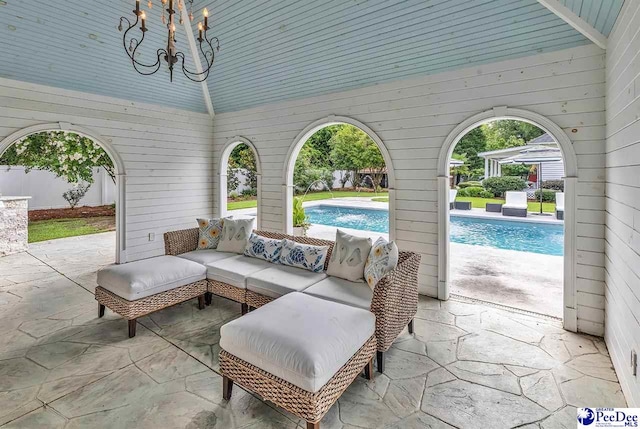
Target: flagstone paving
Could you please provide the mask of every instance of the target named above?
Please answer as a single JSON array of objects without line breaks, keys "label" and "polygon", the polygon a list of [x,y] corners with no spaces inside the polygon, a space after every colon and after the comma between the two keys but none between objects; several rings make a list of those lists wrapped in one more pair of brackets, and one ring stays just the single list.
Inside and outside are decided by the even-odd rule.
[{"label": "flagstone paving", "polygon": [[[93,297],[96,270],[113,260],[114,233],[33,244],[29,252],[0,258],[0,426],[11,428],[130,428],[304,428],[303,421],[237,387],[231,401],[223,401],[221,378],[218,373],[219,329],[225,323],[240,316],[240,305],[215,297],[211,306],[198,311],[196,302],[187,302],[141,319],[136,338],[128,339],[126,321],[108,311],[103,319],[97,319],[97,305]],[[445,302],[421,297],[413,336],[404,331],[387,354],[386,370],[370,381],[358,377],[322,421],[323,429],[374,428],[499,428],[522,427],[543,429],[576,426],[576,407],[622,407],[626,404],[602,339],[566,332],[557,321],[502,310],[479,304],[452,300]]]}]

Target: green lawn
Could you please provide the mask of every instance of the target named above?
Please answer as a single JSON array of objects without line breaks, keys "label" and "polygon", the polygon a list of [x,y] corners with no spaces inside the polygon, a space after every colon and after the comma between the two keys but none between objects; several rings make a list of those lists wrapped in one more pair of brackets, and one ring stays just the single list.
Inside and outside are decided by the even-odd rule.
[{"label": "green lawn", "polygon": [[[333,196],[334,198],[355,197],[377,197],[376,196],[382,197],[389,194],[386,192],[380,192],[376,194],[371,192],[340,191],[334,191],[331,193],[327,191],[322,192],[315,192],[307,194],[303,201],[313,201],[329,199]],[[257,200],[247,200],[243,201],[227,202],[227,210],[234,210],[257,207]],[[374,201],[385,198],[373,198]],[[386,198],[387,202],[388,198]]]},{"label": "green lawn", "polygon": [[[499,203],[504,204],[505,201],[502,199],[493,199],[474,197],[456,197],[456,201],[465,202],[471,202],[473,208],[478,208],[485,209],[486,203]],[[528,210],[531,212],[539,212],[540,206],[540,202],[528,202]],[[543,212],[554,213],[555,211],[555,203],[543,203]]]},{"label": "green lawn", "polygon": [[377,202],[384,202],[388,203],[389,201],[389,197],[381,197],[377,198],[372,198],[372,201]]},{"label": "green lawn", "polygon": [[29,222],[28,227],[28,242],[31,243],[61,238],[99,233],[114,230],[115,228],[115,222],[113,217],[96,217],[92,218],[57,219]]}]

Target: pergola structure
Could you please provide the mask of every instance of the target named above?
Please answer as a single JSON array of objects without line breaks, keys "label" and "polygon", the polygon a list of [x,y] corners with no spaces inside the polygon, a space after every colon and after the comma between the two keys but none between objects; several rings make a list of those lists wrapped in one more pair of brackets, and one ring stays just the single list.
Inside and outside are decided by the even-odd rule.
[{"label": "pergola structure", "polygon": [[[92,1],[0,0],[0,154],[31,130],[78,130],[102,145],[118,164],[118,228],[117,261],[124,263],[164,254],[163,232],[192,227],[195,219],[224,213],[226,162],[232,147],[243,141],[259,155],[258,189],[260,228],[282,233],[292,229],[293,165],[302,145],[311,134],[329,124],[352,124],[366,132],[379,145],[389,171],[389,235],[401,248],[420,253],[419,292],[446,301],[449,293],[448,241],[449,173],[452,149],[470,129],[499,118],[529,121],[552,136],[565,161],[564,329],[603,337],[628,405],[640,407],[640,384],[629,358],[640,349],[640,202],[640,119],[640,2],[633,0],[465,0],[334,2],[319,0],[273,2],[220,0],[183,1],[197,19],[189,21],[187,11],[174,30],[176,47],[184,54],[185,67],[197,71],[207,67],[208,56],[198,49],[198,24],[207,8],[209,31],[221,41],[209,78],[196,83],[174,70],[172,83],[164,59],[157,73],[146,76],[135,72],[130,55],[137,43],[124,42],[118,28],[120,16],[132,16],[136,0]],[[138,2],[146,14],[145,31],[132,29],[146,39],[132,59],[154,63],[158,49],[168,48],[162,1]],[[485,154],[487,175],[500,175],[500,159],[515,154],[509,150]],[[5,358],[0,335],[0,367]]]}]

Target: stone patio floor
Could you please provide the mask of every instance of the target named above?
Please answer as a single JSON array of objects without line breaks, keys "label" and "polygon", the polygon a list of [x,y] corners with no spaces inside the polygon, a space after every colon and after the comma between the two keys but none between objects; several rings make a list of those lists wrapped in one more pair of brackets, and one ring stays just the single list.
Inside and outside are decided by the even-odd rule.
[{"label": "stone patio floor", "polygon": [[[108,233],[35,244],[29,252],[0,258],[0,425],[9,428],[105,428],[288,428],[305,427],[297,418],[236,387],[231,402],[223,401],[217,358],[220,325],[240,316],[240,305],[215,297],[212,305],[199,312],[195,302],[187,302],[141,319],[136,338],[127,339],[126,322],[109,311],[103,319],[97,319],[97,305],[93,297],[96,269],[113,261],[114,233]],[[322,428],[511,428],[576,428],[576,407],[622,407],[627,406],[602,339],[565,332],[556,321],[454,300],[444,302],[421,297],[413,335],[404,332],[387,354],[386,372],[369,382],[359,377],[323,419]]]}]

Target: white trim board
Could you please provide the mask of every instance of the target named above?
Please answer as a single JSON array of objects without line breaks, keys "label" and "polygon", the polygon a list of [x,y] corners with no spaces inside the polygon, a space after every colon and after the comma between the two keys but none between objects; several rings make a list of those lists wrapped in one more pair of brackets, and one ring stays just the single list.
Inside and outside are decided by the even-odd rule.
[{"label": "white trim board", "polygon": [[582,34],[602,49],[607,49],[608,38],[602,34],[572,11],[557,0],[538,0],[539,3],[548,9],[576,30]]}]

